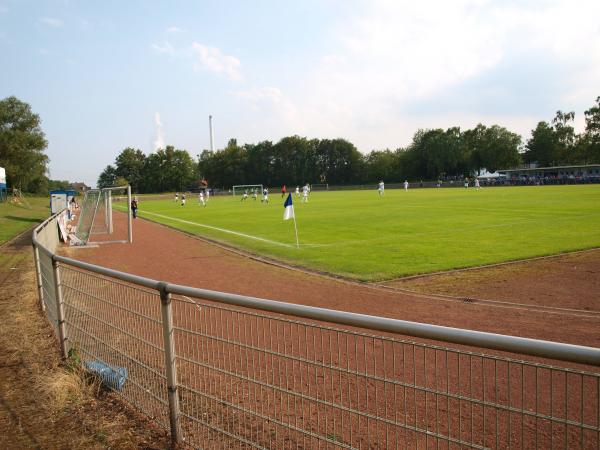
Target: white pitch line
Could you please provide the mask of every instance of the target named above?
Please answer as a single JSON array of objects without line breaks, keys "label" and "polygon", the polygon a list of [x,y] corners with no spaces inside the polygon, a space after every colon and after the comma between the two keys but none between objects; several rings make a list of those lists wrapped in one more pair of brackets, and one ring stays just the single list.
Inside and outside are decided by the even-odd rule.
[{"label": "white pitch line", "polygon": [[288,244],[270,240],[242,233],[237,232],[230,230],[185,220],[163,215],[161,214],[144,211],[143,214],[148,214],[163,218],[168,220],[175,221],[218,231],[234,235],[267,243],[284,247],[289,248],[295,248],[295,245]]}]

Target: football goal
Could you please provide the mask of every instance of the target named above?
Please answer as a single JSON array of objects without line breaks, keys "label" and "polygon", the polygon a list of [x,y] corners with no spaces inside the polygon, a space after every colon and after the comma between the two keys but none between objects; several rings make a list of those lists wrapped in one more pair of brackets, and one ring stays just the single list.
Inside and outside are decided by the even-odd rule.
[{"label": "football goal", "polygon": [[[132,238],[131,193],[129,186],[98,189],[91,189],[85,192],[80,205],[69,205],[72,213],[77,221],[77,225],[71,235],[71,245],[86,245],[92,241],[96,244],[102,243],[131,242]],[[127,198],[127,204],[118,209],[123,213],[115,214],[113,210],[113,198]]]},{"label": "football goal", "polygon": [[251,185],[237,185],[233,186],[233,196],[240,195],[242,195],[246,190],[250,195],[254,189],[255,191],[256,189],[257,194],[261,194],[263,189],[263,185],[261,184],[255,184]]},{"label": "football goal", "polygon": [[310,190],[313,191],[319,191],[328,190],[328,184],[326,183],[324,184],[314,184],[310,185]]}]

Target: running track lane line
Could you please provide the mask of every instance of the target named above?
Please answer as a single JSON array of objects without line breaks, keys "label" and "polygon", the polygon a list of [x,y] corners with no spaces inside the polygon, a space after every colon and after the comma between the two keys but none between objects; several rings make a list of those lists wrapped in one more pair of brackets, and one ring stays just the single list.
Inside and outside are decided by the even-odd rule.
[{"label": "running track lane line", "polygon": [[242,233],[237,232],[230,230],[212,226],[167,216],[160,214],[146,211],[142,214],[147,214],[152,215],[163,218],[169,220],[206,228],[250,239],[261,241],[267,243],[284,247],[289,248],[294,248],[297,246],[293,245],[284,243],[254,236]]}]

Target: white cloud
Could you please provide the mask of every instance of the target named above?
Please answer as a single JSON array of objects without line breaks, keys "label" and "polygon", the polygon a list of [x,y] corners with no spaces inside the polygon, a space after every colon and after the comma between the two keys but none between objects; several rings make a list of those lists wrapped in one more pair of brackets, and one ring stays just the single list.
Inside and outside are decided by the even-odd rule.
[{"label": "white cloud", "polygon": [[172,56],[175,55],[176,51],[174,47],[168,42],[164,42],[163,44],[153,44],[151,45],[152,49],[159,53],[163,54],[167,54]]},{"label": "white cloud", "polygon": [[[331,39],[325,41],[323,54],[317,57],[308,72],[300,74],[294,87],[286,89],[286,102],[293,106],[295,114],[281,119],[281,128],[295,127],[314,137],[348,137],[362,150],[408,145],[417,128],[426,127],[473,126],[479,122],[504,124],[527,136],[538,120],[550,120],[556,109],[572,110],[579,101],[589,105],[597,95],[600,76],[600,27],[596,24],[600,13],[600,2],[584,0],[575,5],[567,1],[553,0],[545,2],[497,2],[486,0],[426,1],[398,0],[366,0],[358,4],[351,16],[345,15],[330,31]],[[270,103],[274,115],[277,110],[276,95],[259,89],[247,91],[245,98],[266,109]],[[536,89],[536,100],[557,106],[542,118],[531,113],[535,107],[519,96]],[[505,91],[514,102],[508,106],[494,103]],[[542,91],[541,83],[549,79],[561,89]],[[444,100],[446,111],[435,110],[437,99]],[[550,71],[545,73],[536,66],[543,61]],[[469,93],[469,101],[462,96]]]},{"label": "white cloud", "polygon": [[250,105],[253,111],[261,113],[270,114],[282,120],[292,123],[298,120],[298,112],[296,107],[290,99],[277,87],[266,86],[264,87],[241,91],[234,91],[233,94],[237,97],[246,100]]},{"label": "white cloud", "polygon": [[185,30],[176,26],[168,26],[165,31],[168,33],[181,33],[185,32]]},{"label": "white cloud", "polygon": [[192,45],[192,50],[197,62],[194,65],[195,70],[207,70],[225,76],[233,81],[241,81],[243,77],[240,71],[241,63],[239,59],[233,56],[223,54],[218,48],[206,46],[195,41]]},{"label": "white cloud", "polygon": [[55,28],[58,28],[63,26],[63,21],[59,19],[47,17],[45,17],[40,19],[40,22],[45,25]]},{"label": "white cloud", "polygon": [[194,41],[190,47],[178,48],[174,47],[170,42],[166,41],[161,44],[151,44],[151,48],[158,53],[193,61],[193,69],[196,71],[209,71],[225,77],[232,81],[242,81],[244,77],[241,72],[241,63],[239,59],[234,56],[223,54],[219,48],[207,46]]}]

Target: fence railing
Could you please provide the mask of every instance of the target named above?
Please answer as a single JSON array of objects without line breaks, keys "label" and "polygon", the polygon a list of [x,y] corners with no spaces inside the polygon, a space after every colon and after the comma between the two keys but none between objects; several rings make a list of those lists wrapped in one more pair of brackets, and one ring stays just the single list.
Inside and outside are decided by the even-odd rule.
[{"label": "fence railing", "polygon": [[[542,363],[527,355],[600,367],[600,349],[429,325],[285,303],[170,284],[117,271],[57,255],[52,233],[57,233],[54,215],[34,231],[33,241],[41,302],[59,339],[63,356],[79,357],[85,367],[100,374],[109,386],[171,433],[172,440],[196,448],[322,449],[453,448],[546,448],[599,449],[600,445],[600,372],[575,369],[573,364]],[[465,349],[461,345],[519,353],[520,357],[506,357]],[[438,345],[414,341],[416,337],[460,345]]]}]

